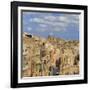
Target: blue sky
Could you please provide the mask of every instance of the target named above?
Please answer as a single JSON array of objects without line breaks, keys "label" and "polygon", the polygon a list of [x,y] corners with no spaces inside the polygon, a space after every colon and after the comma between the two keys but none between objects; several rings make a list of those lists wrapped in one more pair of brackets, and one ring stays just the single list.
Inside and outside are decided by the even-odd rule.
[{"label": "blue sky", "polygon": [[22,14],[22,18],[23,26],[22,24],[23,30],[23,32],[25,32],[35,35],[43,37],[46,37],[44,38],[48,37],[48,35],[54,36],[60,38],[62,38],[68,40],[79,40],[79,14],[75,14],[74,12],[74,14],[59,12],[60,13],[52,12],[35,12],[23,11]]}]

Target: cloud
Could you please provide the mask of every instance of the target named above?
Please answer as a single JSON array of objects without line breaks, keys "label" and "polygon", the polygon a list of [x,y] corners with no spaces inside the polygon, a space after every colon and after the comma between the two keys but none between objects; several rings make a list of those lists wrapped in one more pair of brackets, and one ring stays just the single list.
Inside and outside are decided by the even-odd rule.
[{"label": "cloud", "polygon": [[47,29],[41,28],[42,29],[37,28],[36,31],[40,32],[44,32],[48,30]]},{"label": "cloud", "polygon": [[39,24],[39,26],[44,28],[48,26],[45,24]]},{"label": "cloud", "polygon": [[59,19],[60,21],[65,23],[66,24],[78,24],[79,22],[79,16],[77,15],[73,15],[65,14],[67,15],[59,16]]},{"label": "cloud", "polygon": [[50,15],[49,16],[45,16],[44,19],[50,21],[55,21],[57,17]]},{"label": "cloud", "polygon": [[34,16],[28,20],[30,24],[31,23],[32,23],[38,26],[36,26],[37,28],[35,29],[39,32],[42,31],[40,32],[44,32],[48,30],[51,31],[59,32],[68,30],[67,27],[74,26],[79,26],[79,15],[77,14],[78,15],[72,14],[62,14],[58,15],[60,14],[56,15],[52,14],[47,13],[49,14],[43,13],[45,14],[41,13],[36,13],[36,14],[35,16],[33,12],[33,14]]},{"label": "cloud", "polygon": [[79,15],[69,15],[67,16],[68,20],[68,23],[77,24],[79,24]]},{"label": "cloud", "polygon": [[49,12],[51,13],[43,12],[27,12],[29,13],[24,13],[23,16],[23,21],[22,19],[23,23],[23,31],[25,31],[31,34],[40,36],[44,37],[48,37],[48,35],[55,36],[55,37],[59,37],[67,39],[71,39],[69,38],[74,39],[75,37],[75,39],[79,38],[79,14],[75,14],[61,13],[57,13]]},{"label": "cloud", "polygon": [[41,24],[45,26],[45,25],[56,26],[65,26],[64,22],[58,21],[54,20],[56,21],[52,21],[46,20],[42,18],[35,18],[37,17],[34,18],[29,20],[30,22],[34,22],[40,24],[41,26]]},{"label": "cloud", "polygon": [[68,17],[66,16],[59,16],[58,19],[59,20],[62,22],[63,21],[64,22],[68,20]]},{"label": "cloud", "polygon": [[31,27],[27,27],[27,30],[30,31],[33,29]]}]

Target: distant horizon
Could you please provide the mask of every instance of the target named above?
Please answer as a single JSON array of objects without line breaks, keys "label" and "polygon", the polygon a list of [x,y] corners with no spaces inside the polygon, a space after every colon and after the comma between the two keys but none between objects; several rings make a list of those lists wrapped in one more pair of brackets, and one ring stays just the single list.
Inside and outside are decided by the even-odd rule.
[{"label": "distant horizon", "polygon": [[69,40],[59,37],[49,35],[46,37],[41,36],[37,35],[30,34],[31,33],[23,32],[26,33],[30,35],[42,38],[47,39],[49,36],[52,37],[59,39],[70,41],[78,41],[80,40],[76,40],[70,39],[72,40],[67,39]]},{"label": "distant horizon", "polygon": [[79,14],[68,14],[60,12],[61,13],[49,12],[50,13],[46,12],[30,12],[26,11],[28,12],[24,11],[26,12],[22,12],[22,28],[23,30],[21,31],[32,34],[33,35],[42,37],[47,38],[49,36],[50,36],[63,39],[66,40],[79,40]]}]

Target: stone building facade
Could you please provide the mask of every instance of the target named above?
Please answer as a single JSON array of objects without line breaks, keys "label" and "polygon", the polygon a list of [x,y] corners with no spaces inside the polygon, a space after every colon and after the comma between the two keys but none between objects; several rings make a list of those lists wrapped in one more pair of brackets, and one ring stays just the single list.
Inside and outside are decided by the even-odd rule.
[{"label": "stone building facade", "polygon": [[42,76],[46,76],[63,75],[70,75],[79,74],[80,71],[79,66],[80,68],[79,63],[80,60],[79,55],[79,41],[68,41],[61,39],[56,38],[54,37],[50,37],[50,35],[47,39],[39,37],[28,35],[25,33],[23,36],[22,53],[22,77],[31,77]]}]

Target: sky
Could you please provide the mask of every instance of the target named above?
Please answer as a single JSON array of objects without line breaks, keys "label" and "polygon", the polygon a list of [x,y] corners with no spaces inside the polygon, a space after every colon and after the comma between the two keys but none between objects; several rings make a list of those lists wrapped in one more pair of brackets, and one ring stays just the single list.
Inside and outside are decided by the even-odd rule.
[{"label": "sky", "polygon": [[32,11],[34,12],[30,11],[23,11],[22,14],[22,26],[23,32],[25,32],[29,33],[33,35],[40,36],[46,38],[50,35],[51,36],[58,37],[56,38],[61,38],[67,40],[79,40],[79,16],[80,14],[71,13],[57,12],[38,12]]}]

